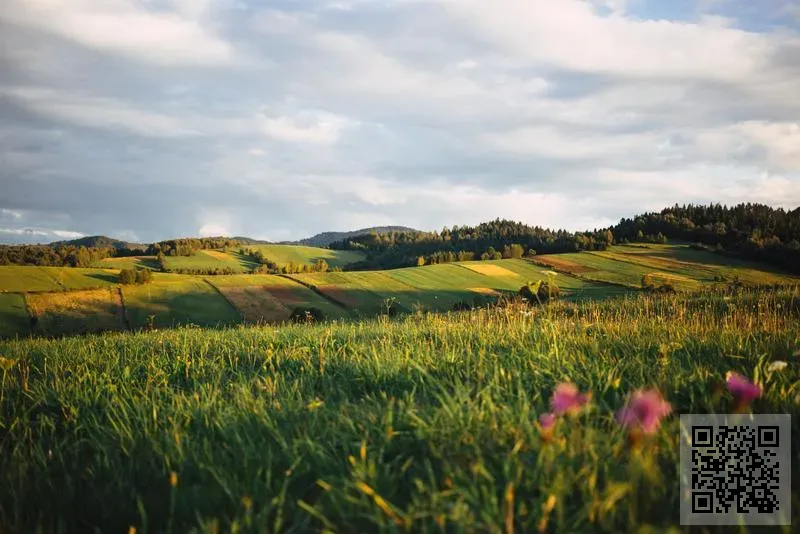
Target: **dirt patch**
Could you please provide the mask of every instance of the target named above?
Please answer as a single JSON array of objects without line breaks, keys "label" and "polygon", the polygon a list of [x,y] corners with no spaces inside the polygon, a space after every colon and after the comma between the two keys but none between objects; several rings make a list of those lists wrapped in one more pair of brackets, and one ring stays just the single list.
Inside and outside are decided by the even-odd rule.
[{"label": "dirt patch", "polygon": [[328,298],[337,302],[349,308],[356,307],[360,304],[358,299],[354,297],[350,291],[331,285],[324,286],[318,286],[318,290]]},{"label": "dirt patch", "polygon": [[502,294],[494,289],[483,287],[471,287],[467,290],[480,294],[490,296],[499,296]]},{"label": "dirt patch", "polygon": [[275,322],[281,322],[288,319],[291,311],[263,286],[246,286],[244,287],[224,287],[218,289],[242,315],[245,321],[250,323]]},{"label": "dirt patch", "polygon": [[500,277],[519,277],[519,275],[509,270],[497,265],[491,264],[466,264],[465,267],[475,272],[489,276]]},{"label": "dirt patch", "polygon": [[536,258],[536,263],[550,267],[560,271],[572,274],[577,274],[593,272],[597,271],[598,269],[582,265],[566,260],[549,256],[540,256]]},{"label": "dirt patch", "polygon": [[[285,306],[292,306],[301,304],[305,301],[298,295],[298,291],[305,290],[307,289],[301,287],[300,289],[291,287],[281,286],[267,286],[263,288],[266,290]],[[308,291],[312,291],[309,288]]]}]

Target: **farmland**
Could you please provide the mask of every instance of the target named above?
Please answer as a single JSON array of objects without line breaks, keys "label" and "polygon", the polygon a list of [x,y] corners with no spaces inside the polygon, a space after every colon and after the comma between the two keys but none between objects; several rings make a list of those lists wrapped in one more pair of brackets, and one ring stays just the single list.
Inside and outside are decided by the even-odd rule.
[{"label": "farmland", "polygon": [[[587,299],[532,309],[515,305],[463,313],[423,314],[340,323],[221,329],[192,328],[47,340],[0,341],[4,360],[0,464],[0,524],[12,532],[95,530],[105,532],[217,531],[476,532],[678,532],[678,414],[731,411],[733,398],[720,386],[729,370],[760,380],[764,394],[751,406],[754,413],[787,413],[800,418],[800,369],[791,355],[800,349],[800,291],[788,289],[658,296],[638,295],[606,300]],[[634,388],[658,387],[673,409],[658,430],[633,449],[613,416]],[[559,420],[551,437],[537,423],[558,383],[568,381],[594,396],[581,414]],[[792,479],[800,474],[800,451],[792,448]],[[800,507],[794,490],[791,520],[800,521]],[[774,361],[790,362],[782,371],[769,371]],[[792,425],[792,442],[800,441],[800,427]]]},{"label": "farmland", "polygon": [[[643,275],[660,284],[668,283],[680,291],[696,291],[737,281],[748,285],[799,284],[800,280],[759,265],[677,245],[614,246],[606,251],[537,256],[532,260],[514,259],[443,264],[378,271],[330,272],[286,275],[244,274],[203,276],[156,273],[154,283],[122,288],[121,321],[107,307],[90,298],[86,303],[81,295],[58,297],[48,293],[116,288],[118,270],[44,267],[0,267],[0,291],[17,295],[8,298],[6,306],[12,308],[0,335],[6,337],[31,333],[28,314],[39,307],[19,307],[26,301],[58,303],[31,332],[41,335],[80,333],[101,330],[136,329],[148,326],[167,327],[185,324],[216,326],[237,323],[279,323],[287,321],[295,308],[318,308],[326,319],[356,319],[389,312],[438,311],[485,304],[503,295],[513,295],[529,281],[549,280],[557,284],[566,300],[600,299],[624,295],[640,289]],[[170,261],[182,261],[184,268],[194,269],[238,265],[242,270],[248,261],[237,253],[209,251],[189,257],[170,257]],[[147,266],[148,257],[120,258],[119,267]],[[75,307],[71,312],[61,313],[69,306]]]},{"label": "farmland", "polygon": [[13,337],[16,335],[24,335],[29,332],[30,324],[30,320],[28,312],[26,308],[26,301],[24,296],[20,294],[4,293],[0,293],[0,338],[5,337]]},{"label": "farmland", "polygon": [[241,320],[241,315],[217,290],[202,278],[156,273],[153,282],[144,285],[132,286],[125,286],[122,291],[127,317],[132,328],[139,328],[147,326],[169,327],[181,324],[192,324],[206,326],[216,326],[236,323]]},{"label": "farmland", "polygon": [[27,300],[29,311],[35,322],[34,332],[48,335],[79,334],[124,329],[123,309],[119,290],[115,287],[95,290],[54,293],[41,293],[28,295]]},{"label": "farmland", "polygon": [[287,265],[291,263],[299,265],[312,265],[318,260],[323,259],[332,267],[343,267],[348,264],[358,261],[365,257],[362,253],[354,251],[344,251],[296,245],[271,245],[257,245],[247,247],[251,250],[259,250],[268,258],[280,266]]},{"label": "farmland", "polygon": [[129,257],[118,257],[106,258],[95,263],[92,267],[107,269],[139,269],[148,268],[154,271],[160,270],[160,266],[155,256],[133,256]]},{"label": "farmland", "polygon": [[202,250],[191,256],[169,256],[165,257],[165,265],[168,270],[179,269],[202,270],[211,269],[221,269],[228,268],[236,272],[246,272],[257,266],[247,257],[242,255],[237,252],[227,252],[211,250]]}]

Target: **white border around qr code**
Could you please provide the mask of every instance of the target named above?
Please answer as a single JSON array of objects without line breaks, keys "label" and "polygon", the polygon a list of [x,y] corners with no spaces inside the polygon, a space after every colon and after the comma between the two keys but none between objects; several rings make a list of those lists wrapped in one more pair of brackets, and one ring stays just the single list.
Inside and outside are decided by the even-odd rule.
[{"label": "white border around qr code", "polygon": [[680,525],[789,525],[791,521],[791,416],[787,414],[685,414],[680,416]]}]

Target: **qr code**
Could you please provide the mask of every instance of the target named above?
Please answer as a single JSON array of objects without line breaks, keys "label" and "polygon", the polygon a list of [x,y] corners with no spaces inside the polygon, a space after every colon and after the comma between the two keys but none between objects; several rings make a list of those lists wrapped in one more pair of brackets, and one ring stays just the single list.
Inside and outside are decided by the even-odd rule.
[{"label": "qr code", "polygon": [[746,414],[681,415],[681,525],[790,525],[790,476],[791,472],[790,439],[791,416],[781,414],[755,415]]}]

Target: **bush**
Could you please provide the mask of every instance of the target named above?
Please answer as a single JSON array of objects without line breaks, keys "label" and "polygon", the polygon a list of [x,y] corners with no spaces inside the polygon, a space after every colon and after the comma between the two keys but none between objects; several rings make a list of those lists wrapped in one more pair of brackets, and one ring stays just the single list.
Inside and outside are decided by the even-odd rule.
[{"label": "bush", "polygon": [[296,307],[292,312],[290,316],[290,320],[295,323],[309,323],[324,321],[324,313],[319,308],[313,307],[306,308],[302,307]]},{"label": "bush", "polygon": [[533,304],[538,303],[544,303],[556,299],[560,297],[560,290],[555,283],[547,281],[538,281],[536,282],[530,282],[520,288],[519,293],[524,299]]},{"label": "bush", "polygon": [[137,270],[135,274],[135,282],[138,284],[143,284],[152,281],[153,276],[151,270],[146,268],[142,270]]},{"label": "bush", "polygon": [[137,283],[137,277],[136,270],[132,269],[125,269],[121,270],[119,274],[119,284],[129,285]]}]

